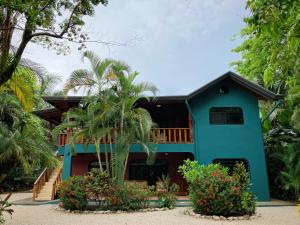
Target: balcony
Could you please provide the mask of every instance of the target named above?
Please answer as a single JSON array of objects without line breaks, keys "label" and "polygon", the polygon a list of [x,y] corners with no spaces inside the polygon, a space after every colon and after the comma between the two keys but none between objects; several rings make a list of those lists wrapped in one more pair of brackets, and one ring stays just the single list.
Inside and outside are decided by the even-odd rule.
[{"label": "balcony", "polygon": [[[184,144],[193,143],[193,132],[191,128],[152,128],[148,135],[148,141],[149,143],[158,144]],[[63,146],[68,143],[68,140],[71,136],[72,138],[73,130],[69,129],[64,132],[60,133],[58,140],[58,146],[62,147]],[[86,141],[82,137],[78,142],[78,144],[82,144]],[[108,143],[108,140],[104,138],[101,142],[103,144]],[[112,143],[114,143],[114,137],[112,134]]]}]

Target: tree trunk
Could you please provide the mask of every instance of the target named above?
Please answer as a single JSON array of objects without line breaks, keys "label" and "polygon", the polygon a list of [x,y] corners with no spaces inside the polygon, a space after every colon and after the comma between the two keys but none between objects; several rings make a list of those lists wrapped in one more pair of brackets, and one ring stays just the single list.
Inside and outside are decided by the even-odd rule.
[{"label": "tree trunk", "polygon": [[[3,32],[7,32],[3,38],[3,43],[1,43],[1,47],[0,52],[1,50],[0,61],[0,87],[4,84],[11,78],[19,63],[23,53],[27,45],[31,39],[32,37],[32,32],[29,26],[29,21],[27,20],[22,37],[21,43],[20,44],[16,52],[16,53],[13,54],[13,58],[11,62],[8,61],[10,46],[11,48],[11,41],[13,30],[9,29],[7,31],[3,31],[1,34],[2,37],[3,33]],[[8,28],[12,26],[14,24],[10,22],[8,24]],[[12,18],[16,20],[16,17]],[[10,17],[11,19],[11,14]]]},{"label": "tree trunk", "polygon": [[98,141],[97,139],[95,143],[97,155],[100,171],[101,172],[103,172],[103,169],[101,159],[101,146],[100,148],[101,143],[101,139],[99,137]]}]

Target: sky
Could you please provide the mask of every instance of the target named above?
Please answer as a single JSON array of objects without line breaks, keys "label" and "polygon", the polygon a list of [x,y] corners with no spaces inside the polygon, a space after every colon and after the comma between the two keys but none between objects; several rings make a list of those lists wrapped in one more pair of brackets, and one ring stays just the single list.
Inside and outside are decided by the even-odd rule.
[{"label": "sky", "polygon": [[[141,73],[137,81],[147,81],[155,84],[160,91],[158,95],[185,95],[230,70],[235,71],[228,63],[240,59],[238,54],[231,52],[232,49],[240,44],[241,40],[237,37],[242,27],[244,27],[243,19],[248,13],[245,9],[245,0],[128,0],[124,1],[116,0],[109,0],[108,6],[98,6],[94,16],[86,19],[86,25],[83,30],[88,33],[91,40],[96,40],[114,42],[125,44],[121,46],[108,46],[97,43],[88,43],[88,50],[92,50],[102,58],[111,58],[124,61],[130,65],[132,69]],[[49,72],[61,75],[62,81],[56,86],[57,90],[62,88],[65,81],[75,69],[88,68],[88,63],[82,61],[82,52],[77,50],[77,46],[71,45],[71,52],[66,56],[58,56],[53,50],[49,50],[35,44],[29,44],[23,56],[43,65]]]}]

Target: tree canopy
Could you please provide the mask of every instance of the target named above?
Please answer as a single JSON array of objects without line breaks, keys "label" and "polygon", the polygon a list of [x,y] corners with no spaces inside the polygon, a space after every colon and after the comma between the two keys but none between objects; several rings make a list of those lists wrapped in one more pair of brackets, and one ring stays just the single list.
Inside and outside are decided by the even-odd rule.
[{"label": "tree canopy", "polygon": [[[1,0],[0,3],[0,86],[2,85],[11,78],[18,64],[27,45],[31,41],[43,45],[49,48],[54,48],[59,53],[66,51],[66,46],[63,41],[54,41],[57,40],[66,40],[78,43],[83,47],[85,42],[88,38],[87,34],[81,31],[81,29],[84,24],[83,16],[92,16],[94,13],[94,7],[100,4],[107,5],[107,0],[27,0]],[[13,34],[17,34],[21,36],[21,40],[19,46],[13,46]]]},{"label": "tree canopy", "polygon": [[[232,63],[236,70],[242,75],[279,94],[283,94],[286,96],[284,100],[263,124],[265,132],[265,145],[269,176],[271,195],[278,198],[296,199],[300,192],[299,176],[300,166],[299,160],[300,152],[299,150],[300,136],[300,60],[299,56],[300,50],[300,0],[247,0],[246,8],[250,11],[250,15],[244,19],[246,27],[241,30],[242,44],[233,50],[233,51],[241,54],[241,60]],[[263,117],[267,116],[273,107],[269,102],[260,103],[260,111]]]},{"label": "tree canopy", "polygon": [[[240,74],[253,80],[263,86],[277,93],[284,94],[287,96],[285,104],[281,110],[277,110],[278,119],[280,123],[293,125],[295,128],[300,129],[299,119],[300,120],[299,94],[300,76],[300,60],[299,56],[300,50],[300,0],[288,0],[248,0],[246,6],[250,13],[244,20],[246,27],[241,30],[241,36],[244,40],[242,44],[232,51],[242,54],[242,60],[231,63]],[[271,109],[267,107],[269,112]]]}]

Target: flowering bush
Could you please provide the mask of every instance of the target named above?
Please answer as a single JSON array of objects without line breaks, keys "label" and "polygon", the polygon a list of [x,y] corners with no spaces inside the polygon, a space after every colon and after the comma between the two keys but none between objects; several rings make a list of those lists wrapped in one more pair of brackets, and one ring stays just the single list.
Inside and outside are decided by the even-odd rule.
[{"label": "flowering bush", "polygon": [[125,183],[123,187],[114,190],[111,194],[106,196],[107,206],[108,209],[113,210],[125,210],[123,211],[132,210],[136,210],[144,208],[147,208],[149,205],[149,201],[150,193],[148,189],[146,189],[139,184],[137,183]]},{"label": "flowering bush", "polygon": [[236,216],[241,215],[251,215],[255,213],[255,202],[254,195],[249,190],[250,180],[245,168],[242,164],[237,164],[231,177],[228,173],[228,169],[218,164],[211,164],[206,166],[200,165],[195,161],[186,160],[184,165],[180,166],[179,169],[189,185],[189,193],[193,206],[195,212],[198,213],[208,215]]},{"label": "flowering bush", "polygon": [[[58,189],[58,195],[62,203],[62,207],[68,210],[84,210],[88,209],[88,199],[97,202],[97,208],[101,209],[114,210],[135,210],[148,207],[149,203],[150,191],[146,188],[141,186],[137,183],[126,183],[120,188],[116,188],[115,184],[111,178],[105,173],[90,173],[86,176],[77,176],[71,177],[61,183]],[[90,205],[89,209],[96,209]]]},{"label": "flowering bush", "polygon": [[110,177],[107,172],[100,172],[94,173],[96,172],[90,172],[87,176],[83,177],[85,178],[85,189],[87,196],[88,200],[93,200],[97,203],[98,207],[106,207],[108,203],[107,201],[110,195],[111,197],[115,191],[113,181]]},{"label": "flowering bush", "polygon": [[68,210],[82,210],[86,209],[87,205],[87,198],[85,186],[85,178],[82,176],[73,176],[75,177],[70,177],[65,181],[61,183],[58,189],[58,195],[61,201],[62,205],[62,207]]}]

